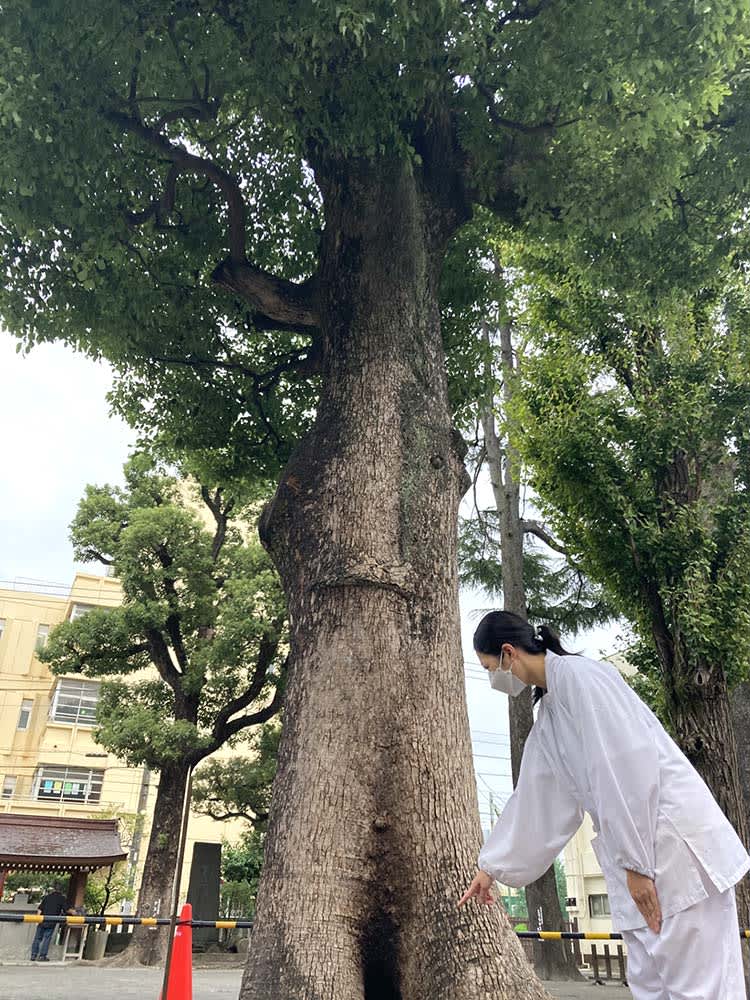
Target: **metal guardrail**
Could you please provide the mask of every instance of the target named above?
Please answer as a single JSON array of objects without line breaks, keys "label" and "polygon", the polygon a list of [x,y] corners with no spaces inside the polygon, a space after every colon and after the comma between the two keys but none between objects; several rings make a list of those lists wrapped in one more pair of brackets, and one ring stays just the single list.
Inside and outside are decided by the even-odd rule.
[{"label": "metal guardrail", "polygon": [[[169,917],[155,918],[132,916],[84,916],[72,915],[46,916],[42,914],[0,913],[0,922],[39,924],[43,922],[73,926],[93,925],[100,926],[144,926],[148,927],[167,926],[172,922]],[[175,925],[180,926],[188,925],[195,928],[212,928],[225,929],[250,928],[254,925],[252,920],[198,920],[182,921],[178,919]]]},{"label": "metal guardrail", "polygon": [[[134,915],[112,916],[85,916],[71,915],[47,916],[40,914],[0,913],[0,922],[39,924],[43,922],[76,926],[88,925],[105,926],[144,926],[148,927],[167,926],[172,922],[168,917],[157,918],[141,917]],[[580,940],[593,941],[622,940],[622,934],[615,932],[610,933],[559,931],[517,931],[517,936],[521,939],[528,939],[558,941],[563,940]],[[190,926],[194,928],[223,929],[251,929],[254,921],[248,919],[224,920],[207,920],[193,919],[185,922],[177,919],[177,926]],[[739,932],[743,938],[750,940],[750,928]]]}]

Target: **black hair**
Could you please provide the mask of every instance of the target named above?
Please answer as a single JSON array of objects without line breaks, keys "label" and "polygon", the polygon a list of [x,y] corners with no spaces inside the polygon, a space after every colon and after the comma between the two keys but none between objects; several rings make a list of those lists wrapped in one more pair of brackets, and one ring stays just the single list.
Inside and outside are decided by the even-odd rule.
[{"label": "black hair", "polygon": [[[520,648],[529,654],[538,654],[550,651],[558,655],[573,655],[564,649],[556,631],[547,625],[541,625],[536,629],[519,615],[508,611],[492,611],[483,617],[474,634],[473,643],[475,651],[487,655],[500,656],[503,645],[507,643]],[[545,688],[534,687],[533,700],[535,705],[546,692]]]}]

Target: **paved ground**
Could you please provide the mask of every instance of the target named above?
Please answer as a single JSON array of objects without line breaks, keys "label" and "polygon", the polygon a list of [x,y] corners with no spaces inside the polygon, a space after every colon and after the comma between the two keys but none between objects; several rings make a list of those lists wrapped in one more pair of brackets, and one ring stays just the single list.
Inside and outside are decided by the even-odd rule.
[{"label": "paved ground", "polygon": [[[5,1000],[102,1000],[109,997],[118,1000],[157,1000],[161,984],[161,975],[157,969],[124,969],[82,965],[78,966],[50,963],[44,966],[32,965],[3,965],[0,969],[0,996]],[[194,970],[193,1000],[237,1000],[241,976],[241,968],[228,969]],[[548,990],[559,1000],[630,1000],[630,991],[616,984],[601,987],[588,983],[578,984],[548,984]]]}]

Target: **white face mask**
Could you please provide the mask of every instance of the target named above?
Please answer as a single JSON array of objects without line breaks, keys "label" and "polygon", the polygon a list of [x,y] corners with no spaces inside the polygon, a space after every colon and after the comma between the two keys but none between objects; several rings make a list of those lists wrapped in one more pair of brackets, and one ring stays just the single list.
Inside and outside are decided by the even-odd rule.
[{"label": "white face mask", "polygon": [[489,673],[491,688],[513,697],[517,696],[526,689],[527,685],[517,677],[509,670],[504,670],[502,665],[497,669]]}]

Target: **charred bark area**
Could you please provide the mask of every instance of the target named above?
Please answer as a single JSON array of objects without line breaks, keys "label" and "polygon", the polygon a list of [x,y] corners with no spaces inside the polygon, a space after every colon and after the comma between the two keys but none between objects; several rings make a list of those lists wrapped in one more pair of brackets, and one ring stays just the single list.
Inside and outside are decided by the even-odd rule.
[{"label": "charred bark area", "polygon": [[487,997],[534,1000],[544,997],[503,914],[474,907],[457,910],[457,901],[474,872],[481,839],[469,737],[459,636],[456,548],[457,509],[468,481],[451,426],[439,323],[437,285],[446,240],[464,212],[452,186],[406,162],[316,165],[327,211],[319,284],[322,349],[322,386],[316,426],[291,459],[261,525],[262,537],[280,572],[288,598],[291,651],[282,742],[253,933],[241,1000],[472,1000]]},{"label": "charred bark area", "polygon": [[400,965],[398,951],[399,933],[393,921],[386,913],[371,919],[363,930],[361,956],[364,1000],[404,1000],[400,987]]}]

